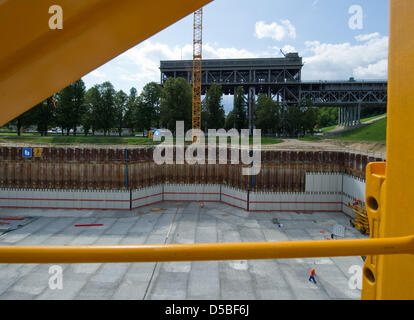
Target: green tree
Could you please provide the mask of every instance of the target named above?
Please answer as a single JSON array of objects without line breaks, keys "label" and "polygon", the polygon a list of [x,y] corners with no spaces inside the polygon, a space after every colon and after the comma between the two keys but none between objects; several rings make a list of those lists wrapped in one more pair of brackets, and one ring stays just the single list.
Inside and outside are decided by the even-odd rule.
[{"label": "green tree", "polygon": [[73,129],[74,135],[76,135],[76,128],[81,122],[82,115],[85,109],[84,107],[85,85],[82,80],[78,80],[65,88],[59,92],[56,113],[57,123],[62,129],[63,134],[63,129],[67,129],[67,135],[69,135],[70,129]]},{"label": "green tree", "polygon": [[162,87],[158,84],[154,82],[150,82],[144,87],[142,92],[140,96],[141,98],[139,111],[142,116],[142,127],[148,130],[154,127],[158,127],[159,123],[160,113],[160,108],[162,92]]},{"label": "green tree", "polygon": [[285,106],[282,110],[282,120],[280,130],[283,134],[293,137],[297,137],[301,133],[302,123],[302,112],[300,107],[298,106]]},{"label": "green tree", "polygon": [[227,131],[228,130],[235,128],[235,121],[234,110],[233,110],[229,112],[225,120],[225,124],[224,127]]},{"label": "green tree", "polygon": [[11,122],[15,125],[16,125],[17,133],[18,136],[21,136],[21,130],[33,124],[34,122],[34,118],[32,109],[30,109],[16,118]]},{"label": "green tree", "polygon": [[191,129],[192,125],[192,89],[189,83],[185,79],[181,78],[173,79],[175,78],[169,78],[164,85],[164,90],[162,91],[162,95],[160,109],[160,117],[161,125],[170,130],[175,130],[176,125],[176,121],[184,121],[186,130]]},{"label": "green tree", "polygon": [[217,84],[213,84],[209,89],[206,95],[205,100],[205,111],[204,116],[208,119],[203,120],[203,123],[207,123],[207,129],[220,129],[224,127],[225,121],[225,113],[224,108],[222,104],[222,86]]},{"label": "green tree", "polygon": [[105,82],[99,86],[100,98],[100,103],[95,113],[97,117],[99,129],[103,130],[105,136],[108,134],[110,129],[114,127],[115,121],[114,122],[115,116],[115,96],[116,92],[113,86],[110,82]]},{"label": "green tree", "polygon": [[89,106],[87,106],[85,111],[82,116],[81,120],[81,124],[83,128],[84,135],[87,136],[91,130],[95,131],[93,127],[94,121],[92,110]]},{"label": "green tree", "polygon": [[86,92],[85,97],[85,107],[86,111],[82,118],[82,127],[83,125],[85,135],[89,134],[89,130],[93,130],[92,131],[93,136],[100,127],[99,122],[99,116],[101,100],[101,94],[99,85],[95,85],[95,86],[91,88]]},{"label": "green tree", "polygon": [[114,107],[115,109],[115,122],[118,129],[119,136],[122,136],[122,129],[124,125],[124,119],[126,111],[128,99],[128,95],[121,90],[116,93],[114,101],[115,103]]},{"label": "green tree", "polygon": [[310,100],[303,102],[303,105],[301,109],[302,112],[301,123],[302,134],[309,134],[313,135],[316,127],[317,127],[319,115],[319,110],[318,108],[313,106]]},{"label": "green tree", "polygon": [[125,126],[131,130],[132,134],[134,133],[134,129],[136,125],[137,106],[137,91],[134,87],[130,89],[130,93],[128,97],[128,98],[124,120],[125,122]]},{"label": "green tree", "polygon": [[277,131],[279,124],[279,110],[278,103],[272,99],[263,94],[259,94],[257,102],[255,108],[255,122],[256,128],[261,129],[263,133],[273,133]]},{"label": "green tree", "polygon": [[317,110],[319,110],[319,114],[317,122],[317,126],[320,128],[328,127],[333,126],[338,124],[338,108],[336,107],[321,107]]},{"label": "green tree", "polygon": [[55,109],[53,104],[52,97],[51,97],[46,100],[42,102],[35,107],[31,110],[33,122],[37,125],[37,129],[41,134],[43,136],[47,136],[49,127],[53,125],[55,121]]},{"label": "green tree", "polygon": [[247,127],[247,107],[245,99],[244,91],[243,87],[239,86],[236,90],[236,93],[234,99],[234,107],[235,129],[239,130],[248,128]]}]

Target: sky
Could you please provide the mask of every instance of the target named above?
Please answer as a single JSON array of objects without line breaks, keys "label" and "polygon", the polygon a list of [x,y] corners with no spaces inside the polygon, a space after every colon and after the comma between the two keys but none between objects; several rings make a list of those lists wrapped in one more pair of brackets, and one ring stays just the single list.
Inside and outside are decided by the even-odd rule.
[{"label": "sky", "polygon": [[[285,53],[296,52],[303,57],[304,65],[302,73],[302,80],[345,80],[353,77],[358,80],[387,79],[388,40],[389,26],[389,0],[215,0],[203,8],[203,59],[209,59],[282,57],[281,48]],[[136,87],[139,93],[149,81],[160,81],[159,60],[169,60],[192,59],[193,15],[190,15],[129,50],[82,78],[88,88],[99,83],[110,81],[116,89],[129,93],[131,87]]]}]

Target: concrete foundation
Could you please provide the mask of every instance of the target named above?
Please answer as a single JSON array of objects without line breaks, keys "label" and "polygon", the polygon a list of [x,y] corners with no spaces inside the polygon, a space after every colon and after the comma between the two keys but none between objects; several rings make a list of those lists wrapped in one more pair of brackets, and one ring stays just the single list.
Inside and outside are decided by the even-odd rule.
[{"label": "concrete foundation", "polygon": [[320,173],[307,173],[305,182],[306,192],[264,192],[244,190],[225,185],[175,184],[163,184],[135,190],[113,191],[58,190],[0,189],[0,208],[62,209],[71,210],[130,210],[162,202],[221,202],[239,209],[255,212],[267,211],[272,212],[342,212],[348,215],[353,216],[350,212],[345,210],[347,203],[358,198],[363,206],[365,199],[365,181],[348,175]]},{"label": "concrete foundation", "polygon": [[[361,291],[349,285],[354,274],[349,272],[351,266],[363,267],[362,257],[341,257],[336,258],[287,259],[279,260],[255,260],[161,263],[75,264],[62,264],[62,289],[51,290],[49,280],[52,276],[48,270],[53,265],[30,264],[0,264],[0,300],[36,299],[103,300],[159,300],[182,299],[221,300],[256,299],[305,299],[309,300],[328,299],[361,299]],[[153,213],[151,206],[132,211],[110,211],[102,212],[90,211],[22,209],[0,209],[0,216],[22,217],[30,222],[23,227],[0,235],[0,245],[121,245],[144,244],[184,243],[293,241],[298,240],[322,240],[329,238],[333,225],[338,224],[345,226],[345,238],[367,238],[349,226],[348,219],[341,214],[333,212],[306,214],[284,212],[254,213],[220,203],[207,202],[202,209],[198,203],[183,202],[179,203],[164,202],[156,205],[161,211]],[[313,266],[316,270],[316,285],[308,281],[309,273]],[[77,228],[76,224],[103,224],[99,227]],[[283,226],[278,226],[272,222],[276,218]]]}]

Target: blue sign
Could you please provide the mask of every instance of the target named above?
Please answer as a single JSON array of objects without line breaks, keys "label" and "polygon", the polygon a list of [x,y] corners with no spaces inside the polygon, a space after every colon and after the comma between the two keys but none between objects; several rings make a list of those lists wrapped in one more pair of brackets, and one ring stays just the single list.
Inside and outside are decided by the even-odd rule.
[{"label": "blue sign", "polygon": [[32,156],[32,149],[26,148],[24,149],[23,150],[23,157],[26,158],[31,158]]},{"label": "blue sign", "polygon": [[160,131],[159,130],[155,130],[153,134],[154,137],[160,137]]}]

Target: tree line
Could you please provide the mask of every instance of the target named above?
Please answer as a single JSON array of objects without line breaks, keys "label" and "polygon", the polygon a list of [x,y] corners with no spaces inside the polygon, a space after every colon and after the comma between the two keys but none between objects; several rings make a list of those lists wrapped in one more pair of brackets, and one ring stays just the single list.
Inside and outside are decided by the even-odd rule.
[{"label": "tree line", "polygon": [[[98,131],[107,136],[110,132],[117,132],[121,137],[123,129],[129,129],[130,133],[142,132],[156,128],[164,128],[175,131],[176,121],[184,121],[186,130],[190,129],[192,124],[192,87],[184,78],[169,79],[165,82],[163,87],[154,82],[148,83],[139,95],[136,88],[131,88],[129,93],[115,90],[113,85],[109,81],[96,85],[87,90],[83,81],[78,80],[34,107],[11,122],[16,127],[19,136],[22,128],[36,126],[38,131],[42,136],[47,135],[50,128],[60,127],[62,135],[78,134],[78,128],[82,128],[82,135],[95,135]],[[337,108],[316,108],[308,101],[304,101],[301,105],[288,107],[282,105],[263,94],[259,94],[254,109],[254,121],[256,128],[262,129],[262,135],[295,136],[311,134],[318,128],[336,124],[338,113]],[[248,128],[248,109],[244,91],[242,87],[237,88],[235,96],[233,109],[226,116],[223,104],[221,85],[213,84],[209,89],[202,104],[202,128],[205,132],[209,129],[217,129],[224,128],[228,130],[234,128],[238,130]]]}]

